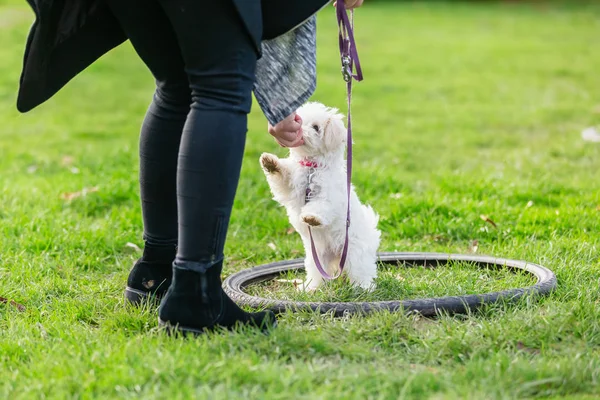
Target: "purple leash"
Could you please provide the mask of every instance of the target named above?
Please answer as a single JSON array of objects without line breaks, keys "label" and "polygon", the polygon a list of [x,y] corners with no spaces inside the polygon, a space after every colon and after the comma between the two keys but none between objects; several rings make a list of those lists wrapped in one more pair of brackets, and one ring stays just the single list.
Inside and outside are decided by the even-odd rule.
[{"label": "purple leash", "polygon": [[[359,60],[354,37],[353,28],[353,22],[354,10],[351,10],[352,22],[350,22],[347,12],[345,8],[344,0],[337,0],[336,10],[339,32],[339,48],[341,57],[342,69],[342,74],[347,86],[347,105],[348,109],[347,118],[347,212],[345,233],[346,235],[340,262],[339,271],[336,276],[330,276],[325,270],[320,262],[313,238],[311,229],[309,225],[312,255],[317,268],[325,280],[332,280],[337,278],[342,274],[345,264],[348,252],[350,217],[350,200],[351,186],[352,164],[352,136],[351,113],[352,83],[352,79],[359,81],[363,81],[362,71]],[[356,76],[351,72],[356,68]]]}]

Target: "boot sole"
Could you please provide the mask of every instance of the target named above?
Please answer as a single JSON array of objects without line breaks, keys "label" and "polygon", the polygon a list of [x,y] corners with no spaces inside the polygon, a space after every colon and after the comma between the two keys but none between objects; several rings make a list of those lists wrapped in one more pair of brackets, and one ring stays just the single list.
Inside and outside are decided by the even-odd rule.
[{"label": "boot sole", "polygon": [[124,297],[130,304],[138,306],[145,303],[149,302],[155,304],[159,304],[163,296],[155,295],[157,294],[152,294],[136,289],[126,286],[124,293]]},{"label": "boot sole", "polygon": [[[205,334],[211,331],[211,328],[199,329],[189,327],[180,325],[172,325],[169,321],[164,321],[158,316],[158,321],[159,327],[165,330],[169,335],[175,335],[180,334],[185,337],[190,336],[197,336]],[[269,330],[276,328],[278,324],[276,318],[273,324],[268,327],[259,329],[264,333],[267,334]]]}]

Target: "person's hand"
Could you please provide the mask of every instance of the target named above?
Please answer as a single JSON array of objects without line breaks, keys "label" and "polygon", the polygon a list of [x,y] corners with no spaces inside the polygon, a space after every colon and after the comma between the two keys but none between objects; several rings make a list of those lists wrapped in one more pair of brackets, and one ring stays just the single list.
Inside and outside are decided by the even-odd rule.
[{"label": "person's hand", "polygon": [[[346,0],[344,1],[345,7],[348,11],[349,10],[362,6],[364,0]],[[337,1],[336,0],[333,4],[334,8],[337,4]]]},{"label": "person's hand", "polygon": [[268,131],[282,147],[297,147],[303,145],[304,141],[302,135],[302,120],[300,116],[294,113],[279,122],[273,127],[269,122],[268,127]]}]

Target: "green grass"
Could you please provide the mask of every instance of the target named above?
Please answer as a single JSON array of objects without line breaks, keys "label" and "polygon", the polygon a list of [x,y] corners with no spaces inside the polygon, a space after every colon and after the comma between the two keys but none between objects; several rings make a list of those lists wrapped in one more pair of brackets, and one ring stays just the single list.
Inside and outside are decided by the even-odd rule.
[{"label": "green grass", "polygon": [[306,279],[304,271],[299,273],[290,271],[275,279],[249,285],[244,290],[247,294],[273,299],[281,299],[299,301],[317,301],[336,302],[359,301],[384,301],[402,299],[411,299],[444,296],[454,296],[483,293],[530,286],[536,283],[535,277],[523,271],[513,271],[506,268],[481,268],[473,263],[456,261],[442,267],[435,268],[418,266],[412,268],[399,263],[381,263],[378,267],[379,274],[376,280],[376,287],[371,293],[352,286],[344,277],[330,282],[326,282],[319,291],[313,293],[296,290],[297,285]]},{"label": "green grass", "polygon": [[[153,80],[128,44],[116,49],[78,77],[54,99],[30,114],[18,115],[14,106],[24,43],[33,16],[24,1],[0,1],[0,295],[23,305],[25,310],[0,304],[0,398],[238,398],[469,399],[550,398],[590,399],[600,397],[600,209],[600,146],[580,140],[581,129],[599,123],[600,4],[574,2],[372,2],[356,13],[356,34],[366,79],[354,91],[355,151],[353,180],[361,198],[382,214],[383,250],[467,253],[475,239],[480,253],[544,264],[558,275],[558,290],[545,299],[492,307],[472,315],[430,319],[392,314],[337,319],[311,314],[283,314],[278,329],[268,337],[251,332],[213,334],[194,340],[175,340],[158,332],[155,310],[134,311],[125,307],[121,293],[131,264],[140,253],[126,243],[141,245],[141,222],[137,180],[137,133],[153,90]],[[226,274],[254,265],[301,256],[300,238],[289,234],[285,212],[272,201],[257,159],[262,151],[285,154],[266,133],[266,121],[256,106],[251,116],[245,161],[227,244]],[[344,86],[339,72],[335,16],[330,8],[319,19],[319,87],[314,99],[344,109]],[[420,271],[407,275],[390,291],[407,297],[471,291],[476,287],[474,272],[464,267],[445,272]],[[484,290],[525,283],[523,278],[502,273],[485,278]],[[60,195],[98,188],[68,202]],[[497,229],[479,217],[484,213],[497,224]]]}]

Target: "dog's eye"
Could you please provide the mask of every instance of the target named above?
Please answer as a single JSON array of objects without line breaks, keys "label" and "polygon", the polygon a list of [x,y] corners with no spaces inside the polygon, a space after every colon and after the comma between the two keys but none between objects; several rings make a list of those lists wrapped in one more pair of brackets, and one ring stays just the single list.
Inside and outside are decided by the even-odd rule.
[{"label": "dog's eye", "polygon": [[311,127],[316,131],[319,132],[319,126],[315,124]]}]

